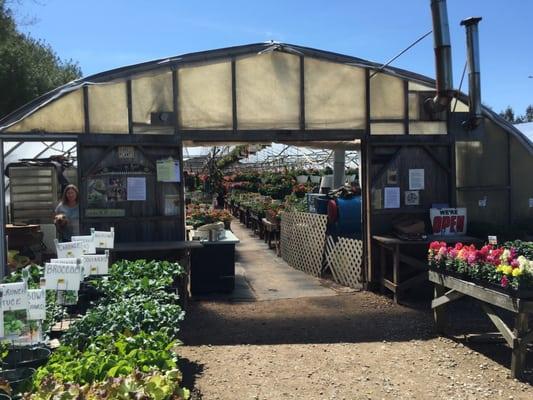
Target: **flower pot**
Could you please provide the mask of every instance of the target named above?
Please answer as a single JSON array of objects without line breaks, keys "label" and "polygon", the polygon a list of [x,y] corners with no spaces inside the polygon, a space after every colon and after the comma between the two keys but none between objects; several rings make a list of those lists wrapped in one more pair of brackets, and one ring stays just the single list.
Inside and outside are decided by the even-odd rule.
[{"label": "flower pot", "polygon": [[296,177],[297,183],[302,184],[308,183],[307,182],[309,178],[307,175],[299,175],[297,176]]},{"label": "flower pot", "polygon": [[0,400],[9,400],[13,399],[8,395],[3,393],[0,393]]},{"label": "flower pot", "polygon": [[316,183],[316,184],[320,183],[321,179],[321,176],[317,175],[315,176],[310,176],[310,179],[312,183]]},{"label": "flower pot", "polygon": [[7,369],[12,369],[25,367],[28,368],[37,368],[47,362],[50,356],[51,352],[48,348],[42,347],[23,347],[17,348],[10,349],[7,355],[2,362],[2,368]]},{"label": "flower pot", "polygon": [[0,379],[3,379],[7,381],[13,393],[18,393],[23,392],[29,390],[31,383],[32,377],[35,373],[35,369],[31,368],[21,368],[17,369],[6,370],[0,371]]},{"label": "flower pot", "polygon": [[328,192],[333,186],[333,175],[326,175],[322,177],[320,185],[320,193]]},{"label": "flower pot", "polygon": [[351,182],[355,181],[356,175],[346,175],[346,181],[347,183],[351,183]]},{"label": "flower pot", "polygon": [[227,220],[229,221],[224,221],[224,229],[229,230],[231,230],[231,220]]}]

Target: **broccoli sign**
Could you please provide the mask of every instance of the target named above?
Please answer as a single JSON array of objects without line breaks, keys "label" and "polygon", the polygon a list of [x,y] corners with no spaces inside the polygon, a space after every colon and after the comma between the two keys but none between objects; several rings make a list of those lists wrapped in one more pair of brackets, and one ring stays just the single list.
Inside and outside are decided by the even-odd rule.
[{"label": "broccoli sign", "polygon": [[443,209],[430,208],[430,217],[432,226],[433,234],[438,235],[461,235],[466,233],[467,212],[465,208],[441,208]]}]

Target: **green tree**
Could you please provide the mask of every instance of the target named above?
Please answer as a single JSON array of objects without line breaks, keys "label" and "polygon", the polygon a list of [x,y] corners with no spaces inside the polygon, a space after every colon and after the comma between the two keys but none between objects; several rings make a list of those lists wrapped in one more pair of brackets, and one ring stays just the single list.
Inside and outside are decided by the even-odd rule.
[{"label": "green tree", "polygon": [[525,117],[525,122],[533,122],[533,105],[529,105],[526,109],[526,113],[524,117]]},{"label": "green tree", "polygon": [[77,64],[71,60],[64,61],[60,59],[49,45],[43,41],[34,39],[18,31],[14,17],[5,0],[0,0],[0,94],[0,118],[35,98],[61,85],[81,76],[81,70]]},{"label": "green tree", "polygon": [[503,111],[499,113],[500,116],[506,120],[511,123],[515,123],[515,116],[514,111],[511,106],[507,106],[507,108]]}]

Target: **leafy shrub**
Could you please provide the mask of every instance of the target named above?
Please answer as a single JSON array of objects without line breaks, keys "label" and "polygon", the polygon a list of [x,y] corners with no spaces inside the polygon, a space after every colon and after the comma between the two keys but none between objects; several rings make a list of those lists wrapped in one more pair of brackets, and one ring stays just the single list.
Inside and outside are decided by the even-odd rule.
[{"label": "leafy shrub", "polygon": [[120,301],[106,304],[100,304],[90,310],[80,319],[74,322],[63,336],[63,342],[68,345],[74,346],[81,350],[91,343],[92,339],[100,335],[111,334],[132,333],[162,331],[173,338],[177,336],[179,329],[179,322],[183,320],[184,313],[179,305],[173,304],[178,300],[176,295],[158,291],[148,294],[140,294],[125,298],[120,298]]},{"label": "leafy shrub", "polygon": [[34,386],[38,389],[47,378],[51,377],[60,382],[74,382],[82,385],[84,384],[130,374],[136,370],[145,373],[155,370],[170,370],[176,368],[177,356],[172,350],[178,343],[173,341],[163,332],[157,332],[150,334],[141,332],[135,336],[117,335],[104,335],[97,337],[83,352],[72,346],[61,346],[54,352],[46,365],[38,369],[34,381]]}]

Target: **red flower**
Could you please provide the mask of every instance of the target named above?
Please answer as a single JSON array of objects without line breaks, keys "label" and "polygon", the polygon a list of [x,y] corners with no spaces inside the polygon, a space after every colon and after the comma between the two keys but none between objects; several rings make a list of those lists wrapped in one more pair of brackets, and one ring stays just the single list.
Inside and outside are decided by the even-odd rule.
[{"label": "red flower", "polygon": [[459,251],[464,247],[462,243],[459,242],[455,244],[455,248],[458,252]]},{"label": "red flower", "polygon": [[506,277],[508,276],[503,275],[501,279],[501,286],[505,288],[508,286],[509,282],[508,278]]}]

